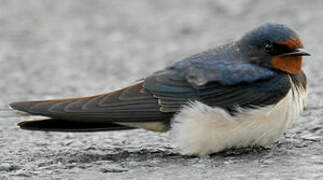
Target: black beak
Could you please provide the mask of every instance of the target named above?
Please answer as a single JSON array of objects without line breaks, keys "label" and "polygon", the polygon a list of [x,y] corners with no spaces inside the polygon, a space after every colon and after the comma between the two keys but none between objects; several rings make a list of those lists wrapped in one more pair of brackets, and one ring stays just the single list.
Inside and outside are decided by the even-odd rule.
[{"label": "black beak", "polygon": [[300,48],[296,48],[298,49],[294,49],[292,52],[280,54],[279,56],[310,56],[310,53],[306,51],[307,50]]}]

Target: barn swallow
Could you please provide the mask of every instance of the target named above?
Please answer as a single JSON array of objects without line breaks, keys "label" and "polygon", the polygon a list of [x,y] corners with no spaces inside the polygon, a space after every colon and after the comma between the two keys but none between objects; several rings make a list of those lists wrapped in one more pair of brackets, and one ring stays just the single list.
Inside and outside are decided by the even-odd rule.
[{"label": "barn swallow", "polygon": [[36,101],[14,102],[9,105],[14,109],[36,115],[48,116],[48,119],[24,121],[17,124],[23,129],[33,130],[79,132],[123,130],[140,128],[160,132],[170,131],[173,139],[181,153],[191,155],[204,155],[218,152],[232,148],[238,148],[258,146],[266,146],[273,143],[293,122],[303,110],[306,104],[307,90],[306,76],[302,70],[302,57],[311,55],[303,49],[302,43],[297,33],[285,25],[272,23],[267,23],[247,33],[238,40],[183,59],[174,64],[154,73],[142,80],[124,88],[103,94],[87,97]]}]

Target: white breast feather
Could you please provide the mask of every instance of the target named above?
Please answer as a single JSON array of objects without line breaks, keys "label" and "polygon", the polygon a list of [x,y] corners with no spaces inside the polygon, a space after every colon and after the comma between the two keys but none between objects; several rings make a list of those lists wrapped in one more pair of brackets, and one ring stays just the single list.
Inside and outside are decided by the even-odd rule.
[{"label": "white breast feather", "polygon": [[214,108],[197,101],[186,106],[175,116],[173,120],[171,132],[177,146],[183,154],[194,155],[204,155],[222,151],[233,147],[237,148],[253,146],[257,145],[264,146],[271,144],[280,136],[284,133],[287,128],[291,126],[293,122],[303,110],[306,103],[306,92],[303,88],[292,85],[292,87],[286,96],[275,105],[272,105],[256,109],[239,109],[238,115],[232,116],[222,109],[216,107]]}]

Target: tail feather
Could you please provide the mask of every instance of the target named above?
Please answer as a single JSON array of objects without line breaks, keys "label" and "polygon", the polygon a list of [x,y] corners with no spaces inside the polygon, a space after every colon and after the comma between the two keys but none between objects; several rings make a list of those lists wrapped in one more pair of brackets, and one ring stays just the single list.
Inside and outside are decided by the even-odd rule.
[{"label": "tail feather", "polygon": [[36,120],[24,121],[17,124],[23,129],[32,130],[50,131],[67,132],[85,132],[104,131],[125,130],[135,129],[134,127],[130,127],[116,124],[108,123],[83,122],[76,122],[57,119],[53,119],[50,118],[46,119]]}]

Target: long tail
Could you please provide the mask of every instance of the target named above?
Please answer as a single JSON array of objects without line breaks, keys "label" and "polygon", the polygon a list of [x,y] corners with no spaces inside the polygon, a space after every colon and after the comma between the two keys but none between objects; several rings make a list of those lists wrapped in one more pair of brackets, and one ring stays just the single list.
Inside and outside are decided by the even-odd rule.
[{"label": "long tail", "polygon": [[131,86],[108,93],[94,96],[79,98],[63,99],[39,101],[14,102],[9,105],[14,109],[32,114],[51,117],[49,119],[25,121],[18,124],[22,129],[52,131],[69,131],[73,132],[92,131],[102,131],[119,130],[139,128],[143,128],[154,131],[164,131],[168,130],[170,117],[171,118],[174,113],[164,113],[160,111],[160,107],[156,98],[142,87],[143,82],[139,82]]},{"label": "long tail", "polygon": [[17,124],[23,129],[32,130],[50,131],[69,132],[85,132],[106,131],[121,130],[125,130],[136,129],[133,127],[124,126],[120,125],[111,123],[106,123],[84,122],[78,122],[76,123],[72,121],[69,121],[49,118],[47,119],[36,120],[24,121]]}]

